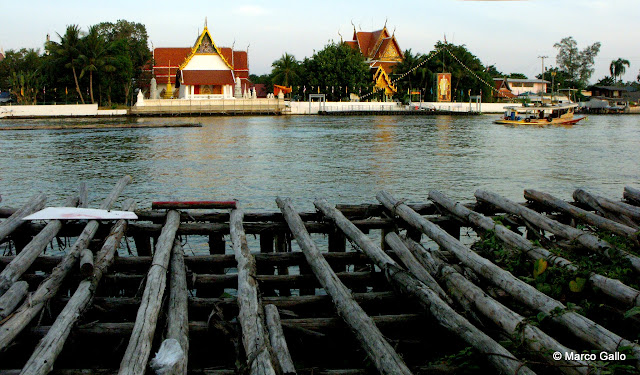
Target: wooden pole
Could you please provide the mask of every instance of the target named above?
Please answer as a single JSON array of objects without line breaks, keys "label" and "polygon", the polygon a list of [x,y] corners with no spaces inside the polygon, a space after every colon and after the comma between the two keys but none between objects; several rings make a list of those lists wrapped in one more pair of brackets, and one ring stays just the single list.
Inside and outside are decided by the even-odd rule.
[{"label": "wooden pole", "polygon": [[317,248],[313,240],[305,228],[302,220],[293,207],[290,199],[277,198],[276,202],[284,216],[311,269],[322,286],[331,297],[339,314],[349,326],[380,373],[385,374],[412,374],[406,364],[385,339],[372,320],[354,300],[351,293],[337,277],[335,273]]},{"label": "wooden pole", "polygon": [[[83,311],[90,305],[96,289],[103,275],[112,263],[121,240],[125,233],[127,224],[126,220],[118,220],[112,228],[97,257],[97,267],[92,270],[92,276],[81,281],[78,287],[69,301],[58,316],[45,337],[41,340],[22,370],[21,374],[27,375],[44,375],[51,371],[58,356],[62,350],[71,330]],[[135,207],[134,201],[130,199],[123,204],[123,210],[132,211]]]},{"label": "wooden pole", "polygon": [[8,218],[0,223],[0,242],[1,242],[16,229],[26,222],[21,219],[35,212],[40,210],[44,207],[46,200],[46,196],[43,194],[37,194],[30,198],[28,202],[15,212]]},{"label": "wooden pole", "polygon": [[180,214],[173,210],[168,212],[166,221],[157,243],[156,249],[152,264],[148,271],[145,288],[140,306],[137,314],[133,332],[122,360],[120,364],[119,375],[141,375],[145,373],[159,314],[166,285],[167,271],[171,254],[180,220]]},{"label": "wooden pole", "polygon": [[614,233],[631,239],[637,242],[638,238],[638,230],[605,218],[567,203],[549,194],[529,189],[525,189],[524,195],[527,200],[535,201],[551,208],[567,214],[579,221],[610,231]]},{"label": "wooden pole", "polygon": [[632,204],[637,206],[640,205],[640,190],[634,188],[627,185],[624,189],[623,196],[628,203]]},{"label": "wooden pole", "polygon": [[377,266],[383,270],[389,281],[406,294],[414,296],[425,309],[430,312],[440,325],[482,353],[487,354],[487,360],[501,372],[513,374],[534,374],[521,360],[515,357],[497,342],[474,326],[466,319],[457,313],[439,297],[434,291],[418,280],[410,273],[399,267],[396,262],[378,247],[361,231],[325,200],[319,199],[313,203],[326,216],[330,219],[375,262]]},{"label": "wooden pole", "polygon": [[230,231],[233,251],[238,265],[238,280],[237,299],[240,311],[238,317],[242,332],[242,339],[247,357],[247,364],[250,375],[276,374],[276,367],[272,362],[269,339],[266,332],[258,285],[256,279],[256,265],[254,257],[250,253],[242,223],[243,217],[243,211],[235,209],[230,214]]},{"label": "wooden pole", "polygon": [[[186,375],[188,358],[189,346],[188,291],[187,285],[183,251],[180,242],[176,240],[174,243],[171,257],[170,280],[170,292],[167,319],[167,330],[165,339],[163,344],[168,343],[168,340],[176,340],[180,346],[183,354],[181,357],[177,358],[177,362],[173,363],[170,368],[163,368],[163,374],[170,375]],[[158,353],[157,357],[163,357],[161,351],[169,345],[161,345],[161,349]]]},{"label": "wooden pole", "polygon": [[293,361],[289,352],[288,347],[282,327],[277,307],[270,304],[264,307],[267,327],[269,334],[269,339],[271,343],[280,367],[282,370],[283,375],[292,375],[296,374],[296,370]]},{"label": "wooden pole", "polygon": [[0,299],[0,321],[4,319],[11,314],[18,305],[24,299],[28,292],[29,284],[25,281],[18,281],[12,285],[6,293]]},{"label": "wooden pole", "polygon": [[535,309],[551,316],[552,320],[566,327],[573,335],[598,348],[612,353],[617,351],[620,346],[628,346],[634,358],[640,358],[640,346],[623,338],[581,315],[567,308],[563,304],[532,287],[488,260],[475,253],[437,226],[421,216],[385,191],[377,193],[377,199],[395,215],[397,215],[435,241],[440,247],[453,253],[460,262],[496,286],[504,290],[515,299]]},{"label": "wooden pole", "polygon": [[478,190],[474,193],[477,199],[491,204],[505,211],[519,216],[535,226],[561,237],[577,242],[583,246],[599,254],[601,254],[609,258],[620,256],[629,260],[632,266],[636,271],[640,272],[640,258],[624,251],[616,248],[595,236],[579,229],[558,222],[554,220],[550,219],[539,213],[509,200],[494,193],[488,192],[482,190]]},{"label": "wooden pole", "polygon": [[[88,222],[84,229],[68,252],[47,278],[40,284],[29,300],[22,304],[20,308],[0,328],[0,351],[4,350],[41,310],[47,301],[57,293],[65,278],[75,265],[78,258],[82,250],[86,248],[97,232],[99,225],[98,221],[93,220]],[[109,195],[103,202],[100,207],[102,209],[110,209],[127,184],[131,182],[131,176],[124,176],[116,185]]]},{"label": "wooden pole", "polygon": [[601,213],[606,217],[632,227],[636,228],[640,228],[640,227],[637,221],[640,220],[640,207],[635,206],[620,202],[616,202],[600,196],[589,193],[582,189],[578,189],[574,191],[573,196],[575,200],[588,205]]},{"label": "wooden pole", "polygon": [[180,209],[235,209],[237,201],[158,201],[156,202],[152,202],[152,209],[171,209],[175,210]]},{"label": "wooden pole", "polygon": [[[385,238],[397,254],[401,255],[403,262],[411,269],[434,270],[433,276],[445,282],[454,299],[471,314],[478,312],[483,316],[491,321],[509,335],[514,342],[524,342],[528,348],[536,353],[551,365],[570,366],[559,368],[569,374],[589,374],[589,364],[583,361],[567,361],[563,359],[556,361],[548,353],[555,351],[563,353],[576,352],[566,347],[545,333],[537,327],[529,323],[526,318],[516,313],[492,298],[480,288],[468,280],[448,264],[442,261],[437,257],[429,256],[426,250],[414,242],[411,250],[407,247],[396,233],[391,233]],[[422,265],[414,255],[418,250],[426,256],[419,258],[429,263]]]},{"label": "wooden pole", "polygon": [[[31,240],[13,260],[0,274],[0,296],[9,289],[14,282],[18,280],[21,276],[31,265],[56,235],[62,227],[62,221],[58,220],[51,220],[42,231],[41,231]],[[67,207],[72,207],[76,205],[78,201],[78,197],[76,193],[74,196],[67,198],[64,204]]]},{"label": "wooden pole", "polygon": [[[491,219],[469,209],[459,203],[455,203],[437,191],[431,191],[428,198],[462,220],[471,224],[485,231],[493,231],[497,237],[510,246],[523,252],[533,260],[545,259],[555,266],[565,268],[573,272],[578,272],[579,268],[570,261],[566,259],[554,254],[543,248],[535,246],[528,240],[522,236],[495,222]],[[628,306],[640,306],[640,291],[626,285],[618,280],[609,278],[590,271],[588,279],[594,288]]]}]

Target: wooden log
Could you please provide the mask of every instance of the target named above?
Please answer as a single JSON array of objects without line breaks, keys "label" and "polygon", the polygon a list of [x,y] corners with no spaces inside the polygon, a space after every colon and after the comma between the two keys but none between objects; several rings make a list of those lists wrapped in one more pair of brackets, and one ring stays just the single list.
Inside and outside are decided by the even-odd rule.
[{"label": "wooden log", "polygon": [[0,299],[0,321],[1,321],[11,314],[19,304],[26,296],[28,292],[29,284],[25,281],[18,281],[12,285],[9,289]]},{"label": "wooden log", "polygon": [[[286,253],[290,253],[291,244],[286,232],[282,231],[274,234],[274,249],[276,253],[281,254]],[[289,271],[288,266],[277,266],[278,275],[289,275]],[[282,288],[278,290],[280,296],[291,296],[291,290],[287,288]],[[302,267],[303,263],[300,263],[299,267]],[[304,293],[307,294],[314,294],[312,293]],[[300,272],[302,275],[302,270]]]},{"label": "wooden log", "polygon": [[605,218],[567,203],[549,194],[529,189],[525,189],[524,195],[527,200],[535,201],[551,208],[567,214],[577,220],[597,227],[631,239],[637,242],[639,232],[633,228]]},{"label": "wooden log", "polygon": [[85,277],[89,276],[93,273],[94,265],[94,261],[93,252],[89,249],[84,249],[80,255],[80,263],[79,261],[81,275]]},{"label": "wooden log", "polygon": [[235,209],[237,201],[158,201],[156,202],[152,202],[152,209],[167,209],[171,210],[186,209]]},{"label": "wooden log", "polygon": [[[82,281],[67,304],[58,316],[45,337],[41,340],[22,370],[21,374],[36,375],[49,373],[53,368],[54,364],[64,345],[73,327],[83,311],[90,305],[96,289],[103,275],[112,263],[121,240],[125,233],[127,224],[127,220],[118,220],[112,228],[110,234],[105,241],[97,257],[96,267],[92,269],[92,275]],[[130,211],[134,209],[135,205],[133,199],[128,199],[123,206],[123,210]]]},{"label": "wooden log", "polygon": [[640,273],[640,258],[624,251],[616,248],[595,236],[579,229],[560,223],[534,211],[511,201],[494,193],[488,192],[482,190],[478,190],[474,193],[477,199],[491,204],[513,214],[518,215],[535,226],[543,229],[563,238],[575,241],[586,248],[610,258],[618,256],[624,257],[630,261],[633,268]]},{"label": "wooden log", "polygon": [[640,205],[640,190],[634,188],[627,185],[624,189],[623,196],[625,200],[629,203],[637,206]]},{"label": "wooden log", "polygon": [[157,243],[153,261],[148,273],[141,303],[137,314],[133,332],[120,365],[118,375],[144,374],[146,370],[157,322],[161,307],[166,284],[169,262],[180,219],[179,213],[173,210],[168,212],[165,224]]},{"label": "wooden log", "polygon": [[151,256],[152,254],[151,241],[151,237],[147,235],[143,235],[139,235],[133,236],[136,248],[136,252],[138,256]]},{"label": "wooden log", "polygon": [[[469,209],[458,203],[453,202],[438,191],[431,191],[428,198],[455,215],[462,220],[472,225],[485,231],[492,231],[505,243],[515,249],[522,251],[533,260],[545,259],[555,266],[565,268],[573,272],[578,272],[579,268],[570,261],[566,259],[554,254],[543,248],[535,246],[529,241],[522,236],[495,222],[491,219]],[[618,280],[609,278],[590,271],[588,279],[594,289],[619,301],[628,306],[640,306],[640,291],[626,285]]]},{"label": "wooden log", "polygon": [[317,248],[314,241],[306,230],[302,221],[294,209],[290,199],[278,199],[276,201],[284,216],[311,269],[325,290],[331,297],[338,313],[345,321],[361,344],[365,351],[380,373],[385,374],[412,374],[406,364],[386,340],[373,321],[353,299],[350,292],[338,278]]},{"label": "wooden log", "polygon": [[296,374],[296,370],[288,348],[282,327],[277,307],[273,305],[269,304],[264,306],[267,327],[269,334],[269,339],[274,351],[280,367],[284,375],[291,375]]},{"label": "wooden log", "polygon": [[389,280],[398,288],[405,293],[415,297],[418,301],[437,321],[443,327],[482,353],[486,354],[489,362],[501,372],[513,374],[534,374],[527,366],[494,340],[474,326],[467,320],[456,312],[448,305],[432,290],[408,272],[400,268],[397,263],[379,248],[365,235],[338,211],[324,200],[318,199],[313,204],[329,218],[377,264],[383,271]]},{"label": "wooden log", "polygon": [[89,204],[88,191],[88,186],[86,182],[82,182],[79,186],[78,193],[78,202],[77,206],[81,208],[88,208]]},{"label": "wooden log", "polygon": [[[31,240],[13,260],[10,264],[6,266],[0,274],[0,296],[12,286],[31,265],[35,260],[58,233],[62,227],[62,221],[58,220],[51,220],[40,233],[39,233]],[[78,202],[77,194],[68,198],[64,204],[67,207],[74,207]]]},{"label": "wooden log", "polygon": [[242,223],[244,213],[240,210],[232,210],[230,217],[230,231],[233,251],[238,265],[238,290],[237,299],[239,307],[238,319],[242,332],[242,341],[247,357],[247,366],[251,375],[264,374],[276,374],[276,365],[272,362],[269,339],[266,332],[258,285],[256,279],[256,266],[254,257],[250,253]]},{"label": "wooden log", "polygon": [[635,206],[620,202],[616,202],[594,194],[591,194],[582,189],[578,189],[574,191],[573,196],[575,200],[589,206],[598,211],[606,217],[637,229],[640,227],[636,221],[640,220],[640,207]]},{"label": "wooden log", "polygon": [[640,346],[608,330],[600,325],[569,309],[561,303],[539,291],[471,250],[437,226],[424,218],[385,191],[377,193],[377,199],[391,211],[435,241],[441,248],[449,251],[455,255],[461,263],[506,292],[515,299],[534,309],[549,315],[553,321],[565,327],[575,336],[599,349],[613,353],[617,351],[620,346],[628,346],[634,358],[640,358]]},{"label": "wooden log", "polygon": [[[576,352],[557,341],[532,324],[524,317],[516,313],[492,298],[480,288],[468,280],[452,267],[438,258],[429,255],[427,251],[417,243],[408,239],[404,241],[412,241],[413,245],[410,250],[396,234],[392,233],[387,236],[388,241],[397,253],[403,254],[402,259],[414,264],[411,268],[429,269],[433,271],[433,276],[445,282],[453,298],[471,314],[479,313],[505,332],[514,342],[521,342],[543,359],[553,366],[560,364],[560,369],[567,374],[588,374],[590,370],[590,364],[584,361],[566,361],[562,358],[556,362],[548,353],[558,351],[562,353]],[[428,263],[423,266],[416,258],[419,254],[426,255],[419,258]]]},{"label": "wooden log", "polygon": [[[24,328],[42,309],[47,301],[55,295],[59,289],[68,273],[73,269],[82,250],[86,248],[97,232],[99,225],[98,221],[93,220],[88,222],[84,229],[75,242],[61,261],[52,271],[50,275],[40,284],[29,300],[22,304],[20,308],[0,327],[0,351],[4,350]],[[131,176],[124,176],[116,185],[109,195],[103,202],[100,207],[102,209],[110,209],[122,191],[131,180]]]},{"label": "wooden log", "polygon": [[184,354],[182,358],[175,364],[172,372],[164,372],[168,375],[187,375],[187,370],[189,347],[188,297],[189,293],[187,286],[186,273],[183,250],[179,241],[175,241],[173,247],[171,259],[170,276],[170,290],[167,320],[167,328],[166,339],[173,339],[177,340]]},{"label": "wooden log", "polygon": [[409,271],[419,280],[437,293],[439,297],[450,305],[453,305],[453,302],[447,294],[440,286],[429,271],[421,265],[411,252],[407,251],[402,251],[405,247],[398,236],[394,231],[385,235],[385,241],[389,247],[393,249],[396,254]]},{"label": "wooden log", "polygon": [[43,194],[36,194],[29,199],[21,208],[16,211],[8,218],[0,223],[0,243],[10,234],[19,227],[26,222],[21,219],[35,212],[40,210],[44,207],[46,200],[46,196]]}]

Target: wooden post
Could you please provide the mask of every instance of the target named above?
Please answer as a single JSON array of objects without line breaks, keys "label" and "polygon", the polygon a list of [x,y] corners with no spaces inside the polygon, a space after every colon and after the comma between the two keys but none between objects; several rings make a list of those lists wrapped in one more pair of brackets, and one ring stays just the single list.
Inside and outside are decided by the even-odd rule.
[{"label": "wooden post", "polygon": [[282,327],[277,307],[270,304],[264,307],[267,327],[269,334],[269,338],[271,343],[283,375],[296,375],[296,370],[289,352],[288,347]]},{"label": "wooden post", "polygon": [[600,196],[589,193],[581,189],[574,190],[573,196],[575,200],[588,205],[601,213],[606,217],[637,229],[640,228],[640,226],[637,221],[640,221],[640,207],[635,206],[620,202],[616,202]]},{"label": "wooden post", "polygon": [[[16,256],[9,265],[8,264],[0,274],[0,296],[10,288],[13,283],[19,279],[57,234],[62,227],[62,221],[58,220],[51,220],[22,250]],[[65,200],[65,206],[69,207],[77,205],[78,200],[77,194]]]},{"label": "wooden post", "polygon": [[122,360],[120,364],[119,375],[125,375],[144,374],[146,370],[157,322],[159,315],[166,284],[168,266],[177,230],[180,223],[180,213],[173,210],[167,213],[167,217],[157,244],[152,264],[148,271],[145,288],[136,319],[133,332]]},{"label": "wooden post", "polygon": [[[97,267],[92,268],[92,276],[82,281],[67,304],[58,316],[46,335],[40,342],[23,368],[21,374],[42,375],[49,373],[53,368],[55,361],[62,350],[72,328],[81,314],[90,304],[100,281],[107,269],[112,263],[121,240],[125,233],[127,224],[126,220],[118,220],[112,228],[97,257]],[[123,204],[123,210],[130,211],[135,208],[135,204],[131,198]]]},{"label": "wooden post", "polygon": [[613,247],[608,243],[589,233],[558,222],[548,218],[532,210],[511,201],[494,193],[488,192],[482,190],[478,190],[474,193],[477,199],[490,203],[510,213],[518,215],[527,221],[534,225],[559,236],[577,242],[583,246],[595,252],[603,255],[609,258],[617,256],[621,256],[629,260],[633,268],[640,273],[640,257],[634,255]]},{"label": "wooden post", "polygon": [[[441,193],[437,191],[431,191],[428,198],[462,220],[484,231],[493,231],[497,237],[513,248],[523,252],[535,261],[539,259],[545,259],[555,266],[565,268],[573,272],[578,272],[579,268],[570,261],[550,252],[543,248],[534,246],[531,242],[514,232],[483,215],[469,209],[458,203],[453,202]],[[588,279],[594,288],[628,306],[640,305],[640,291],[630,287],[615,279],[613,279],[591,272]]]},{"label": "wooden post", "polygon": [[[289,251],[290,245],[290,240],[288,240],[285,232],[279,232],[274,235],[274,245],[276,253],[285,253]],[[277,266],[278,275],[289,275],[288,266]],[[287,288],[279,288],[279,296],[291,296],[291,291]]]},{"label": "wooden post", "polygon": [[[515,299],[537,310],[553,316],[554,321],[567,327],[569,331],[581,339],[594,345],[603,350],[614,352],[622,345],[629,346],[634,358],[640,358],[640,346],[623,338],[581,315],[567,308],[563,304],[539,291],[483,257],[472,251],[440,228],[423,217],[385,191],[380,191],[376,197],[383,205],[395,215],[399,216],[414,228],[419,229],[438,244],[441,248],[449,251],[455,255],[461,263],[508,293]],[[563,311],[562,315],[556,312]]]},{"label": "wooden post", "polygon": [[26,222],[21,219],[35,212],[40,210],[44,207],[46,200],[46,196],[43,194],[37,194],[30,198],[27,203],[5,220],[0,223],[0,242],[1,242],[16,229]]},{"label": "wooden post", "polygon": [[318,199],[313,203],[344,232],[346,236],[356,243],[377,266],[382,269],[389,281],[399,288],[402,292],[417,298],[419,303],[435,318],[440,325],[460,338],[480,352],[487,354],[487,360],[501,372],[515,374],[534,374],[521,360],[514,360],[515,356],[490,337],[474,326],[466,319],[453,310],[450,306],[439,298],[437,293],[418,280],[410,273],[400,268],[394,260],[377,246],[361,231],[347,219],[336,209],[323,199]]},{"label": "wooden post", "polygon": [[251,254],[246,241],[246,237],[243,226],[243,211],[235,209],[230,214],[230,231],[233,251],[238,265],[238,284],[237,299],[240,311],[238,317],[242,332],[242,340],[248,360],[247,366],[251,375],[276,374],[276,367],[272,362],[269,339],[266,330],[258,285],[256,279],[256,266],[255,259]]},{"label": "wooden post", "polygon": [[151,240],[151,236],[145,235],[134,235],[133,238],[135,243],[137,256],[151,256],[152,254]]},{"label": "wooden post", "polygon": [[317,248],[311,237],[305,228],[302,220],[293,207],[290,199],[278,199],[276,201],[284,216],[291,230],[304,254],[308,264],[325,290],[331,297],[338,312],[352,330],[371,360],[382,374],[412,374],[401,358],[385,339],[373,322],[373,321],[353,299],[349,290],[338,278]]},{"label": "wooden post", "polygon": [[[274,236],[270,230],[266,230],[259,233],[260,249],[260,254],[270,254],[274,252]],[[270,265],[268,266],[262,265],[258,265],[256,271],[258,275],[275,275],[275,267]],[[274,288],[264,287],[261,290],[262,294],[266,296],[271,296],[275,295]]]},{"label": "wooden post", "polygon": [[[99,224],[97,220],[91,220],[87,224],[82,232],[77,238],[74,244],[56,267],[52,271],[50,275],[43,281],[32,295],[30,299],[23,304],[0,328],[0,351],[4,350],[41,310],[47,301],[56,294],[65,278],[75,265],[82,250],[85,249],[98,230]],[[116,185],[109,195],[103,202],[100,207],[102,209],[110,209],[127,184],[131,182],[131,176],[124,176]]]}]

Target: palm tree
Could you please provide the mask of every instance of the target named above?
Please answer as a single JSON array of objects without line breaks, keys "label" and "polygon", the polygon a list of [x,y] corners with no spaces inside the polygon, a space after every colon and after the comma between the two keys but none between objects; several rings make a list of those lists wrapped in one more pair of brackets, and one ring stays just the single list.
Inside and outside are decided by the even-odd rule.
[{"label": "palm tree", "polygon": [[614,79],[614,81],[616,77],[620,77],[620,81],[622,81],[622,77],[626,71],[625,64],[627,68],[628,66],[629,68],[630,64],[629,60],[618,58],[618,59],[611,62],[610,67],[610,71],[611,75]]},{"label": "palm tree", "polygon": [[81,38],[80,37],[80,29],[78,25],[68,25],[64,36],[58,35],[60,39],[60,43],[50,42],[46,45],[47,50],[58,59],[60,59],[61,64],[64,64],[64,67],[72,70],[77,92],[82,103],[84,104],[84,100],[79,86],[76,68],[79,62]]},{"label": "palm tree", "polygon": [[274,75],[272,79],[275,84],[281,84],[285,86],[289,86],[297,79],[298,75],[299,63],[294,56],[287,53],[285,53],[281,58],[273,62],[272,66],[273,68],[272,74]]},{"label": "palm tree", "polygon": [[86,72],[89,72],[90,94],[92,103],[95,103],[93,91],[93,73],[99,71],[105,66],[107,58],[107,53],[106,42],[99,33],[97,25],[95,25],[91,27],[90,26],[88,34],[83,38],[82,49],[81,47],[82,53],[79,57],[82,67],[80,78],[82,78]]}]

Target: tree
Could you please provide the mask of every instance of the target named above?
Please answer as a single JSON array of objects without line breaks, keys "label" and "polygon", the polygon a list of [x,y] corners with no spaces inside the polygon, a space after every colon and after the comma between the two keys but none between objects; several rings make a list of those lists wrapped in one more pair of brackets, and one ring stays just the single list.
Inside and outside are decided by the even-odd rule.
[{"label": "tree", "polygon": [[60,39],[60,43],[52,42],[48,42],[46,48],[48,52],[56,57],[58,62],[66,68],[72,70],[73,76],[75,83],[77,93],[82,103],[84,104],[84,100],[80,89],[76,67],[80,66],[79,64],[81,37],[80,29],[78,25],[68,25],[64,35],[57,34]]},{"label": "tree", "polygon": [[274,84],[282,85],[288,87],[292,85],[297,81],[300,67],[300,63],[296,60],[294,56],[286,53],[280,58],[272,63],[273,70],[272,71],[272,79]]},{"label": "tree", "polygon": [[528,78],[525,74],[521,73],[511,73],[506,77],[514,79],[528,79]]},{"label": "tree", "polygon": [[558,53],[556,57],[556,62],[560,69],[568,73],[571,81],[578,87],[585,87],[594,70],[594,60],[600,49],[601,43],[597,42],[592,45],[587,47],[580,52],[577,46],[577,43],[573,37],[567,37],[562,39],[559,43],[554,44],[554,48],[558,48]]},{"label": "tree", "polygon": [[618,59],[611,62],[610,65],[610,73],[614,80],[615,83],[615,77],[620,77],[620,82],[622,81],[622,77],[626,71],[625,65],[630,68],[630,64],[629,60],[618,58]]},{"label": "tree", "polygon": [[394,66],[393,75],[399,77],[405,75],[403,79],[399,80],[396,84],[397,91],[396,98],[405,103],[411,102],[412,97],[411,91],[418,90],[424,94],[431,83],[435,78],[434,73],[430,71],[427,65],[417,66],[428,56],[421,54],[415,54],[409,49],[404,51],[404,60]]},{"label": "tree", "polygon": [[[369,67],[361,53],[344,44],[337,44],[332,42],[327,45],[321,51],[315,52],[311,58],[305,58],[301,65],[302,69],[301,78],[301,82],[305,88],[313,88],[314,94],[318,88],[320,92],[325,93],[330,100],[338,100],[347,96],[347,92],[369,92],[373,84],[372,76],[369,70]],[[299,89],[299,93],[303,94],[304,89]]]},{"label": "tree", "polygon": [[93,85],[93,74],[104,68],[107,57],[107,52],[105,40],[99,34],[97,26],[91,26],[88,33],[82,40],[81,47],[81,54],[79,58],[82,67],[80,75],[81,79],[87,71],[89,73],[89,83],[91,102],[95,104]]}]

